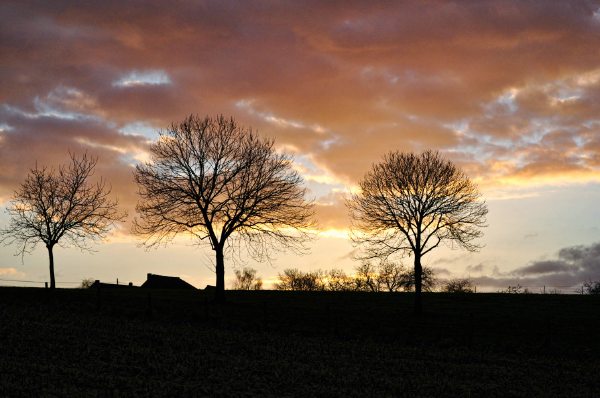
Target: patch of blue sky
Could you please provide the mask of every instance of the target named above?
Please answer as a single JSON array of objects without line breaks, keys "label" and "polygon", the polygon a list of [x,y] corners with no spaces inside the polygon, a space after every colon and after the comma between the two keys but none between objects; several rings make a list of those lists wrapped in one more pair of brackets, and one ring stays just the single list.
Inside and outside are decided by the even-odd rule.
[{"label": "patch of blue sky", "polygon": [[6,123],[0,122],[0,133],[10,132],[11,131],[15,129],[10,125]]},{"label": "patch of blue sky", "polygon": [[584,90],[579,87],[573,87],[565,85],[561,85],[556,91],[553,96],[553,99],[557,102],[562,104],[563,103],[575,101],[581,98],[584,94]]},{"label": "patch of blue sky", "polygon": [[516,102],[517,90],[513,89],[509,89],[502,94],[497,97],[495,101],[490,104],[492,109],[499,105],[501,106],[509,112],[514,114],[518,110],[518,106]]},{"label": "patch of blue sky", "polygon": [[123,134],[137,136],[142,136],[151,140],[156,140],[159,136],[158,129],[147,123],[142,121],[136,121],[134,122],[128,123],[119,128],[118,131]]},{"label": "patch of blue sky", "polygon": [[328,197],[333,193],[337,192],[341,192],[345,190],[345,186],[341,184],[335,183],[337,184],[324,183],[316,181],[310,180],[305,180],[305,185],[308,191],[307,195],[309,199],[314,199],[318,201]]},{"label": "patch of blue sky", "polygon": [[346,187],[329,172],[320,167],[307,155],[294,156],[294,162],[300,174],[303,178],[307,187],[310,191],[317,199],[328,195],[335,191],[343,191]]},{"label": "patch of blue sky", "polygon": [[487,133],[474,130],[470,128],[470,123],[468,119],[462,119],[454,122],[444,124],[443,126],[455,132],[458,136],[460,140],[456,146],[447,149],[446,151],[450,153],[461,153],[470,155],[476,161],[484,162],[495,156],[495,150],[499,148],[511,149],[516,147],[516,143],[512,140],[499,138]]},{"label": "patch of blue sky", "polygon": [[135,165],[139,164],[140,160],[139,156],[135,156],[138,154],[130,152],[126,152],[119,155],[119,158],[122,163],[125,164],[129,165],[131,167],[135,167]]},{"label": "patch of blue sky", "polygon": [[324,150],[328,150],[340,140],[339,136],[334,136],[334,137],[323,140],[319,142],[319,146]]},{"label": "patch of blue sky", "polygon": [[125,87],[150,86],[167,85],[172,83],[170,76],[163,70],[148,70],[142,71],[134,70],[121,77],[118,81],[113,82],[113,86],[120,87]]},{"label": "patch of blue sky", "polygon": [[30,112],[14,106],[6,104],[2,106],[3,110],[9,113],[18,115],[30,119],[36,119],[42,117],[54,118],[64,120],[101,120],[97,116],[58,108],[49,104],[49,103],[36,96],[33,101],[35,112]]}]

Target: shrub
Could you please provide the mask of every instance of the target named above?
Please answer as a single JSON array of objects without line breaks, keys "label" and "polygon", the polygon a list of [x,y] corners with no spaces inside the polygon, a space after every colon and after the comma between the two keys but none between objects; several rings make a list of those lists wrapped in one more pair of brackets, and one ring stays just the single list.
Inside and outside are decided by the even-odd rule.
[{"label": "shrub", "polygon": [[600,281],[589,281],[584,283],[584,288],[586,293],[589,294],[600,294]]},{"label": "shrub", "polygon": [[279,282],[274,285],[275,290],[311,291],[325,290],[324,275],[323,271],[319,270],[311,272],[303,272],[295,268],[291,269],[285,269],[282,274],[278,275]]},{"label": "shrub", "polygon": [[467,278],[458,278],[456,279],[451,279],[444,285],[442,291],[450,293],[474,293],[476,288],[472,281]]},{"label": "shrub", "polygon": [[80,288],[85,289],[91,287],[95,282],[96,281],[92,278],[86,278],[81,281]]},{"label": "shrub", "polygon": [[252,268],[245,267],[241,270],[235,270],[235,280],[233,286],[233,290],[261,290],[263,282],[261,278],[256,276],[257,272],[256,270]]}]

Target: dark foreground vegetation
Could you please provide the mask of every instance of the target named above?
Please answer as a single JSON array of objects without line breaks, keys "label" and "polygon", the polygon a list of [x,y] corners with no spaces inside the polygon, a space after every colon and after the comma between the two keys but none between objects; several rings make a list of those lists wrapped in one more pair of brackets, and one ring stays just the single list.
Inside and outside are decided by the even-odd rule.
[{"label": "dark foreground vegetation", "polygon": [[397,396],[537,396],[594,397],[600,392],[600,297],[567,295],[457,294],[425,293],[423,317],[411,317],[413,299],[410,293],[231,291],[226,305],[214,306],[208,292],[149,291],[140,289],[66,290],[0,288],[0,396]]}]

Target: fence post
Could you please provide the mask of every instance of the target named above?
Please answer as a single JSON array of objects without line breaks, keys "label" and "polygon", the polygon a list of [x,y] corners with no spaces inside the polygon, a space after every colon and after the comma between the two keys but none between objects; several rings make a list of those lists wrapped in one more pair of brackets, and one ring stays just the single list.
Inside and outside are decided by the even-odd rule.
[{"label": "fence post", "polygon": [[48,289],[48,282],[44,282],[45,284],[45,289]]},{"label": "fence post", "polygon": [[543,294],[546,294],[546,288],[544,284],[543,289]]}]

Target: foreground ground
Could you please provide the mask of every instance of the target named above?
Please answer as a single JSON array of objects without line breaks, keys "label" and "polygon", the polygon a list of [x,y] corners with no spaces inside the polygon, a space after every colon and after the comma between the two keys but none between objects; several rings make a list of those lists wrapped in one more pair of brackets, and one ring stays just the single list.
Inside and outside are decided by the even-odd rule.
[{"label": "foreground ground", "polygon": [[52,294],[45,289],[0,288],[0,396],[389,396],[486,396],[595,397],[600,392],[600,297],[565,295],[518,295],[484,294],[460,295],[430,294],[425,296],[426,314],[417,320],[411,316],[411,294],[256,292],[228,292],[229,303],[224,306],[213,306],[206,292],[173,292],[136,289],[102,290],[59,290]]}]

